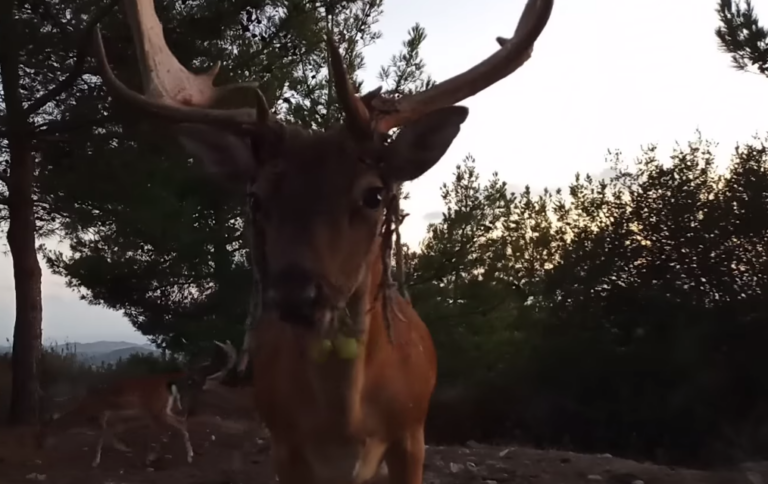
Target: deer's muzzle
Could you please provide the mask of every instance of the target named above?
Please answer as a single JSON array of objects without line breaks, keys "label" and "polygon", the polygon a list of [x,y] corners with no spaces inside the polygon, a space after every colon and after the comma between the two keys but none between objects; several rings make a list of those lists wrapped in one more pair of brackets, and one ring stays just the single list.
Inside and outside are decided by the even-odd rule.
[{"label": "deer's muzzle", "polygon": [[269,279],[266,302],[277,314],[282,321],[302,327],[311,328],[320,323],[324,312],[330,311],[331,305],[320,279],[309,270],[299,266],[288,266],[274,273]]}]

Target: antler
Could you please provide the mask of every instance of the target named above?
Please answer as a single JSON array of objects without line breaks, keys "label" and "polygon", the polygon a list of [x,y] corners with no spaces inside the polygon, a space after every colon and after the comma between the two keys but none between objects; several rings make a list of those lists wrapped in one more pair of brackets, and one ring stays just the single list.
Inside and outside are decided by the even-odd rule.
[{"label": "antler", "polygon": [[328,41],[334,84],[338,99],[345,113],[347,126],[354,125],[353,130],[358,131],[364,128],[383,133],[407,123],[433,110],[452,105],[473,96],[516,71],[530,58],[534,44],[544,29],[551,15],[554,0],[528,0],[522,14],[513,38],[496,37],[501,49],[475,66],[424,91],[396,99],[379,96],[369,100],[356,96],[336,45],[330,37]]},{"label": "antler", "polygon": [[213,342],[220,347],[226,352],[227,356],[227,363],[223,369],[207,377],[205,381],[218,381],[223,377],[234,367],[237,362],[237,351],[228,339],[225,344],[218,341]]},{"label": "antler", "polygon": [[[258,125],[270,119],[269,107],[257,83],[243,83],[214,88],[212,82],[220,67],[219,61],[207,73],[193,74],[181,65],[166,44],[161,25],[154,8],[154,0],[124,0],[124,6],[138,55],[145,95],[141,95],[131,90],[118,80],[109,66],[99,28],[95,32],[96,53],[105,85],[114,96],[141,110],[175,122],[214,125],[236,130],[245,127]],[[244,95],[256,108],[216,109],[232,99],[241,99]]]},{"label": "antler", "polygon": [[[254,128],[270,120],[269,108],[256,83],[243,83],[214,88],[212,82],[219,69],[219,63],[204,74],[193,74],[181,65],[168,48],[152,0],[125,0],[126,11],[138,53],[145,95],[141,95],[129,89],[117,79],[109,66],[99,30],[95,32],[96,51],[105,84],[114,96],[144,111],[175,122],[214,125],[233,130]],[[355,134],[385,133],[436,109],[455,104],[478,93],[516,71],[530,58],[533,46],[550,18],[554,0],[528,0],[514,35],[511,39],[496,37],[501,49],[475,66],[422,92],[394,99],[382,96],[375,90],[361,97],[357,95],[345,68],[342,56],[329,31],[327,40],[332,78],[337,97],[345,116],[345,124]],[[245,94],[254,108],[217,109],[225,99],[238,99]]]}]

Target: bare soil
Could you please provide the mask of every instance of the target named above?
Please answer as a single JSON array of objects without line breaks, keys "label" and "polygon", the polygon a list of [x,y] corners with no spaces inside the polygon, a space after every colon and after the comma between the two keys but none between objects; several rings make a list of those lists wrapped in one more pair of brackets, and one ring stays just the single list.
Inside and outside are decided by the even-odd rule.
[{"label": "bare soil", "polygon": [[[161,458],[149,469],[144,463],[147,441],[140,429],[124,434],[121,439],[131,447],[133,453],[123,453],[105,445],[101,465],[95,469],[90,466],[97,436],[81,433],[67,434],[50,448],[43,451],[32,451],[21,431],[5,431],[0,437],[0,484],[42,482],[57,484],[122,484],[135,483],[180,484],[275,483],[269,460],[269,443],[251,423],[245,420],[224,420],[210,416],[190,419],[190,433],[196,453],[195,462],[189,465],[184,458],[183,443],[178,435],[169,433],[161,446]],[[481,445],[471,442],[466,446],[441,447],[428,446],[425,467],[424,484],[505,484],[509,483],[564,484],[598,483],[615,484],[745,484],[768,483],[768,477],[742,471],[706,472],[650,465],[603,455],[583,455],[567,452]]]},{"label": "bare soil", "polygon": [[[276,484],[269,457],[270,445],[260,426],[250,419],[251,410],[242,396],[211,395],[203,401],[204,415],[189,419],[189,431],[196,454],[193,464],[186,463],[183,443],[177,432],[166,433],[159,443],[160,457],[150,468],[145,465],[148,441],[146,431],[140,428],[126,431],[119,438],[133,450],[126,454],[105,444],[100,466],[91,468],[97,438],[96,434],[70,433],[60,436],[53,445],[43,451],[34,449],[31,430],[0,428],[0,484],[41,482],[61,484]],[[732,471],[706,472],[641,463],[605,455],[587,455],[561,451],[484,445],[471,442],[464,446],[428,446],[423,484],[768,484],[768,464],[762,470],[754,466]]]}]

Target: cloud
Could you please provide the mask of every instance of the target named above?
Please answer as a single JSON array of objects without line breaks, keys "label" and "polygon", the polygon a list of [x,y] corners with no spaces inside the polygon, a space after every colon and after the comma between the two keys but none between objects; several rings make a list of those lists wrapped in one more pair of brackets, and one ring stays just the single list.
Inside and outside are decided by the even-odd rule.
[{"label": "cloud", "polygon": [[427,223],[432,223],[439,222],[442,218],[443,214],[442,211],[432,211],[425,213],[422,217],[423,221]]},{"label": "cloud", "polygon": [[597,181],[608,180],[618,173],[614,169],[609,167],[602,170],[593,176],[593,178]]}]

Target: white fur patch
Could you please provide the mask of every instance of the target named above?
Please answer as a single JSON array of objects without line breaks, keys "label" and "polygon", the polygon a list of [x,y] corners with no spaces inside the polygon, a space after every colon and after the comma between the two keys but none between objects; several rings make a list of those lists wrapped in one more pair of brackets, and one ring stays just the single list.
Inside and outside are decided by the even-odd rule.
[{"label": "white fur patch", "polygon": [[177,386],[174,384],[170,385],[171,394],[168,399],[166,406],[166,413],[173,416],[173,407],[175,403],[179,410],[182,410],[181,402],[180,397]]}]

